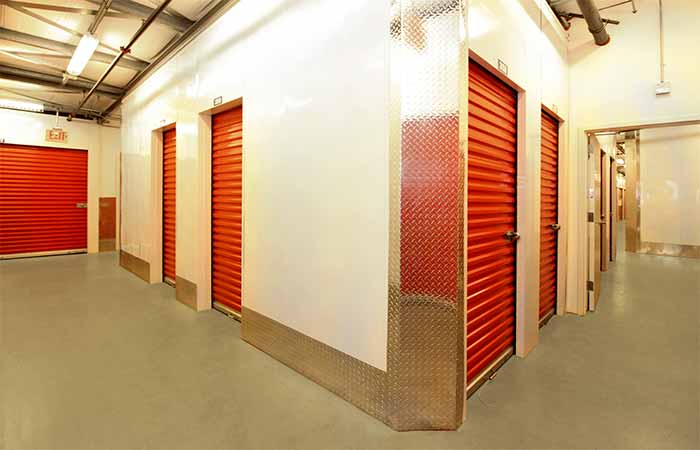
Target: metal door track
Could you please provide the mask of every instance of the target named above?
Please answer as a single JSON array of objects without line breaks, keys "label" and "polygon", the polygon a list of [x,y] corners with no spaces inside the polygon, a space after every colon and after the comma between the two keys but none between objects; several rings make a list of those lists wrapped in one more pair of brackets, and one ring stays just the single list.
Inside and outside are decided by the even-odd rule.
[{"label": "metal door track", "polygon": [[222,313],[230,318],[235,320],[241,323],[241,314],[238,312],[218,302],[214,301],[212,305],[214,309]]},{"label": "metal door track", "polygon": [[467,399],[480,388],[484,384],[495,377],[496,372],[503,366],[514,353],[514,348],[512,347],[503,352],[501,356],[488,367],[478,376],[471,382],[467,385]]}]

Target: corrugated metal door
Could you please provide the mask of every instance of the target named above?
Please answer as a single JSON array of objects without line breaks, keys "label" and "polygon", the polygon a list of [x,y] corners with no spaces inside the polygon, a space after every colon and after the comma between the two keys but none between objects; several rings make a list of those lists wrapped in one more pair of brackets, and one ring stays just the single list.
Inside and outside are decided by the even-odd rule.
[{"label": "corrugated metal door", "polygon": [[162,197],[163,201],[162,207],[163,227],[163,277],[166,282],[174,284],[176,279],[176,129],[172,128],[163,132],[163,193]]},{"label": "corrugated metal door", "polygon": [[0,255],[69,251],[84,251],[87,247],[87,201],[88,151],[70,150],[0,144]]},{"label": "corrugated metal door", "polygon": [[516,113],[516,92],[471,60],[469,70],[468,194],[467,217],[468,225],[467,256],[467,383],[476,380],[513,348],[515,339],[515,305],[516,263],[515,241],[518,236],[513,234],[516,228],[516,138],[517,134]]},{"label": "corrugated metal door", "polygon": [[557,291],[557,255],[558,233],[559,226],[558,221],[558,132],[559,124],[557,119],[542,110],[541,119],[541,214],[540,237],[540,298],[539,317],[541,321],[551,315],[555,310]]},{"label": "corrugated metal door", "polygon": [[215,306],[222,306],[227,310],[240,312],[242,303],[242,187],[243,171],[242,160],[243,156],[242,135],[242,107],[237,107],[213,116],[212,121],[212,298]]}]

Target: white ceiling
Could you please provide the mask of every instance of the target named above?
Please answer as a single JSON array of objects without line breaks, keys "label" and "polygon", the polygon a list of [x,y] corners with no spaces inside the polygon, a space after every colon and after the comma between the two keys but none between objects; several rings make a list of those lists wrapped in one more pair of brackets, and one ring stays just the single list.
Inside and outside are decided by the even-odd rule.
[{"label": "white ceiling", "polygon": [[[70,59],[56,52],[0,39],[0,65],[11,66],[61,77]],[[101,2],[96,0],[15,0],[33,13],[38,14],[67,28],[83,33],[87,32],[95,16],[49,10],[36,7],[29,8],[30,4],[97,10]],[[0,27],[65,43],[77,45],[79,37],[21,12],[6,4],[0,4]],[[16,94],[22,94],[75,108],[83,98],[83,92],[68,92],[59,85],[51,87],[2,79],[0,74],[0,97],[29,99]],[[127,44],[142,22],[141,18],[120,14],[120,17],[104,17],[95,34],[101,43],[116,49]],[[132,47],[131,55],[148,62],[172,40],[179,35],[177,30],[156,21]],[[201,17],[214,2],[210,0],[173,0],[166,11],[173,15],[181,15],[193,21]],[[123,88],[137,74],[136,70],[117,66],[105,80],[105,84]],[[107,67],[107,63],[97,62],[92,59],[81,76],[90,81],[98,79]],[[103,110],[113,102],[112,97],[92,96],[86,107],[92,109]],[[153,9],[160,4],[160,0],[134,0]],[[115,51],[99,46],[99,52],[115,55]],[[20,52],[23,59],[4,53],[9,52]]]}]

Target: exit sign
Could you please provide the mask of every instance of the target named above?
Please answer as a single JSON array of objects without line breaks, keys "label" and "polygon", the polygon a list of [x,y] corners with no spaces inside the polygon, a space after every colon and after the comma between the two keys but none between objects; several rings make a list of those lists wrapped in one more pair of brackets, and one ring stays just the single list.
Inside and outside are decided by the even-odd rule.
[{"label": "exit sign", "polygon": [[47,142],[51,142],[66,143],[68,139],[68,135],[67,131],[66,131],[61,128],[54,128],[46,130],[46,135],[45,139]]}]

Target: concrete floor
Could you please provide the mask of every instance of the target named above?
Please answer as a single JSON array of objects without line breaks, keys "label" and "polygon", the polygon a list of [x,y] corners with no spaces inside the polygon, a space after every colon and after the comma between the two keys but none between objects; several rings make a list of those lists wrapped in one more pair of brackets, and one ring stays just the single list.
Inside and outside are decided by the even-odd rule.
[{"label": "concrete floor", "polygon": [[239,324],[214,311],[196,314],[174,300],[172,287],[147,284],[118,267],[115,254],[66,256],[0,262],[1,371],[0,396],[0,448],[507,448],[699,448],[698,302],[700,295],[700,260],[623,254],[604,277],[605,284],[599,311],[582,318],[571,316],[555,318],[542,331],[541,342],[527,359],[513,359],[469,401],[468,422],[457,432],[398,433],[239,340]]}]

